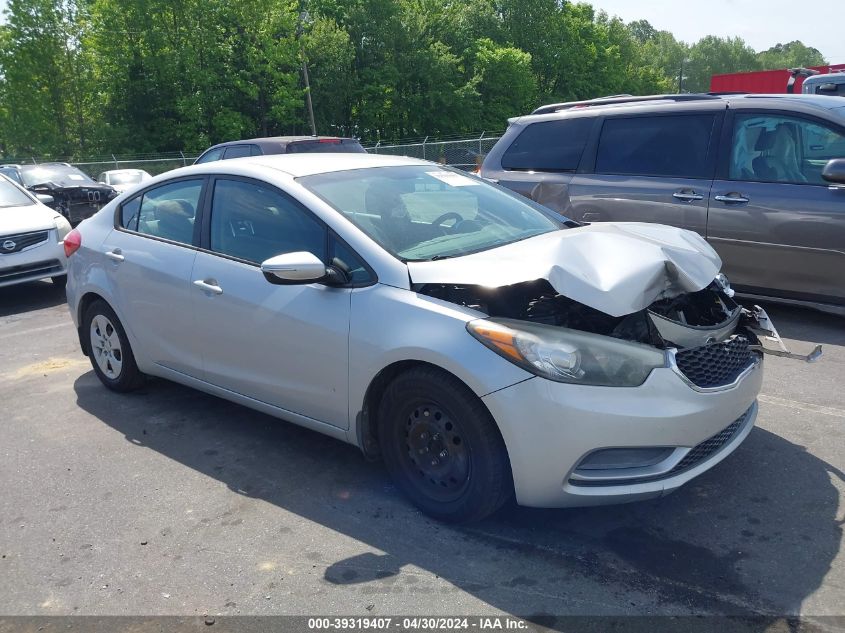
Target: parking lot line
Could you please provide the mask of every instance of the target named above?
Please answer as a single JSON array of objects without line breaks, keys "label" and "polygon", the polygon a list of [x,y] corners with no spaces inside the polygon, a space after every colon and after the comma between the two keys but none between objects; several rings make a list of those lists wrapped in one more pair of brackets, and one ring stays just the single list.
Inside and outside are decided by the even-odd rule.
[{"label": "parking lot line", "polygon": [[845,418],[845,410],[836,408],[822,406],[763,394],[758,395],[759,401],[766,403],[804,411],[810,411],[826,415]]},{"label": "parking lot line", "polygon": [[18,331],[7,333],[0,335],[0,340],[4,340],[26,334],[30,334],[61,328],[67,328],[69,327],[67,323],[59,323],[61,324],[56,324]]}]

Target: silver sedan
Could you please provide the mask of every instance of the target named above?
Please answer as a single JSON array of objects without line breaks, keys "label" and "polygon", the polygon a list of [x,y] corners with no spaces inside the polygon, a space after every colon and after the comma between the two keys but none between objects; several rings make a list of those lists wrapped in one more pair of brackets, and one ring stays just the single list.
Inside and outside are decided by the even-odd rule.
[{"label": "silver sedan", "polygon": [[424,511],[444,521],[474,521],[495,511],[512,496],[522,505],[554,507],[588,505],[658,497],[673,490],[722,460],[742,442],[755,423],[764,348],[756,334],[779,340],[764,312],[737,306],[714,251],[695,233],[661,225],[623,224],[580,225],[479,178],[421,160],[360,154],[248,157],[187,167],[158,177],[108,205],[70,234],[68,300],[83,350],[104,385],[119,392],[137,388],[148,374],[170,379],[354,444],[370,457],[381,457],[402,491]]}]

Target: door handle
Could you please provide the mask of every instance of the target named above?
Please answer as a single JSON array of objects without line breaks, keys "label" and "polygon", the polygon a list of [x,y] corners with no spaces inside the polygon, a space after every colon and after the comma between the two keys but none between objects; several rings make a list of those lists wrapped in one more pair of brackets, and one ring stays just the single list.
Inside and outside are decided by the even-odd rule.
[{"label": "door handle", "polygon": [[120,248],[116,248],[112,250],[105,252],[105,256],[110,259],[116,262],[123,262],[125,258],[124,257]]},{"label": "door handle", "polygon": [[215,280],[196,280],[192,283],[204,291],[211,293],[215,295],[219,295],[223,293],[222,288],[216,284]]},{"label": "door handle", "polygon": [[674,198],[687,202],[698,200],[702,200],[704,196],[693,191],[678,191],[672,194]]},{"label": "door handle", "polygon": [[737,194],[731,195],[718,195],[714,197],[714,200],[725,203],[729,204],[733,204],[748,203],[749,199],[741,195]]}]

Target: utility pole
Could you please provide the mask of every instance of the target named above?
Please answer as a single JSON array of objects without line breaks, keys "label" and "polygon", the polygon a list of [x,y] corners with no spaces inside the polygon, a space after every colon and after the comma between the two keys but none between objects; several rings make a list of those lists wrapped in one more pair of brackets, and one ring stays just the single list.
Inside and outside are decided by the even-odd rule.
[{"label": "utility pole", "polygon": [[302,61],[302,69],[305,88],[305,94],[312,136],[317,136],[312,101],[307,63],[305,51],[301,38],[303,31],[303,24],[308,22],[310,17],[306,9],[299,14],[297,24],[296,35],[300,45],[300,53]]},{"label": "utility pole", "polygon": [[682,94],[683,92],[684,69],[684,65],[689,63],[690,60],[683,58],[682,57],[680,65],[680,69],[678,77],[678,94]]}]

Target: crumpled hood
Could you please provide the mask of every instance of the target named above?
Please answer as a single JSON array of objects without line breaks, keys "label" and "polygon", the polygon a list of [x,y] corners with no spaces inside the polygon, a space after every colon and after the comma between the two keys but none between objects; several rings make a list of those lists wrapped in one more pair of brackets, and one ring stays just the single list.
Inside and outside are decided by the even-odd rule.
[{"label": "crumpled hood", "polygon": [[641,223],[600,223],[558,231],[479,253],[437,261],[408,263],[410,277],[413,284],[455,284],[497,287],[544,278],[562,295],[613,316],[623,316],[644,309],[657,300],[700,290],[711,283],[721,268],[721,259],[708,243],[696,233],[670,226]]}]

